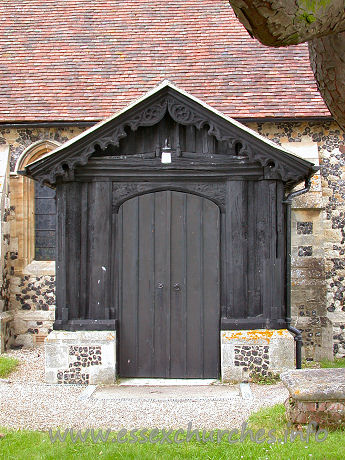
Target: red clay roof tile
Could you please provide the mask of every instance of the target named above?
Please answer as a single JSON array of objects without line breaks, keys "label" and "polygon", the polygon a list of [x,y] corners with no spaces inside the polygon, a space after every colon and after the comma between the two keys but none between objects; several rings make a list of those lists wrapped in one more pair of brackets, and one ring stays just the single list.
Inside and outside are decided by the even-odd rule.
[{"label": "red clay roof tile", "polygon": [[0,43],[1,50],[0,69],[0,121],[17,121],[98,120],[110,115],[147,91],[162,80],[167,79],[231,117],[240,118],[330,116],[328,111],[317,90],[309,65],[307,45],[303,45],[280,49],[267,48],[252,40],[234,16],[227,0],[173,0],[164,2],[153,0],[94,0],[90,2],[78,0],[1,0]]}]

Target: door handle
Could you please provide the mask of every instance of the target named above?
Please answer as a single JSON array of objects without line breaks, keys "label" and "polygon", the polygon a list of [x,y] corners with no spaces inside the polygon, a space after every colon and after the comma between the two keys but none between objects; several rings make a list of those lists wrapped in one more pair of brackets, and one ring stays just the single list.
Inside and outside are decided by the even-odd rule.
[{"label": "door handle", "polygon": [[181,287],[179,283],[175,283],[173,286],[174,290],[176,291],[180,291],[181,289]]},{"label": "door handle", "polygon": [[161,289],[165,286],[164,285],[163,283],[158,283],[157,287],[159,288],[157,289]]}]

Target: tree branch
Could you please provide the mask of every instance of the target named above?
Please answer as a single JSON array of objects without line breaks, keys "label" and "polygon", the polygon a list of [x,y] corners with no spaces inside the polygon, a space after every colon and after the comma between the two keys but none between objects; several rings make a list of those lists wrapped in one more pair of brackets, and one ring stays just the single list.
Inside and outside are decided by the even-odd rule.
[{"label": "tree branch", "polygon": [[320,92],[331,113],[342,128],[345,129],[345,32],[331,35],[314,39],[309,42],[309,49],[310,61],[318,86]]},{"label": "tree branch", "polygon": [[234,10],[236,15],[240,21],[246,28],[250,34],[259,40],[263,44],[276,47],[297,44],[330,34],[345,31],[345,0],[228,0]]}]

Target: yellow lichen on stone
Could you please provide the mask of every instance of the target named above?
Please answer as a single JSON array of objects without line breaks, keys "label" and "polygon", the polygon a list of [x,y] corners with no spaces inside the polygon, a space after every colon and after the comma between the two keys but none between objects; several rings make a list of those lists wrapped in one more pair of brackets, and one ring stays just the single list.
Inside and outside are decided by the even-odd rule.
[{"label": "yellow lichen on stone", "polygon": [[256,329],[258,330],[238,331],[225,331],[222,335],[224,340],[230,342],[236,340],[242,340],[250,342],[265,341],[269,344],[273,336],[284,336],[286,331],[282,329],[283,330]]}]

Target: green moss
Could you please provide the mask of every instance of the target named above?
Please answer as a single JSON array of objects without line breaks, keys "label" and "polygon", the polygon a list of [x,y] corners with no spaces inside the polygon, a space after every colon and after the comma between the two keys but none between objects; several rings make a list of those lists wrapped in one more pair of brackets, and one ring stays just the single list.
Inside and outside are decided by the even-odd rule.
[{"label": "green moss", "polygon": [[302,8],[302,6],[306,9],[312,12],[315,12],[321,8],[330,5],[332,0],[300,0],[299,3]]},{"label": "green moss", "polygon": [[304,16],[305,21],[309,24],[310,24],[316,21],[316,18],[311,14],[307,14],[307,12]]},{"label": "green moss", "polygon": [[320,10],[328,6],[331,2],[331,0],[300,0],[299,4],[300,6],[300,14],[299,19],[303,22],[310,24],[315,23],[316,19],[315,15],[317,14],[321,15]]},{"label": "green moss", "polygon": [[251,381],[254,383],[264,385],[270,385],[278,383],[280,381],[280,377],[278,374],[274,374],[270,373],[270,375],[264,376],[259,373],[252,373],[251,376]]}]

